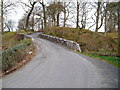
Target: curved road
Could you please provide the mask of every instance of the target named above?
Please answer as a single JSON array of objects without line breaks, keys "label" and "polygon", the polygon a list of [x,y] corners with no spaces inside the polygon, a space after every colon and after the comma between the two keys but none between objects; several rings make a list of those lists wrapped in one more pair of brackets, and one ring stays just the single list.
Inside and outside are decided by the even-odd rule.
[{"label": "curved road", "polygon": [[11,74],[4,77],[2,83],[2,87],[5,88],[117,88],[118,86],[118,70],[111,65],[89,57],[83,55],[79,55],[75,53],[68,49],[64,48],[64,47],[46,40],[42,39],[41,39],[37,37],[38,33],[30,35],[34,37],[34,43],[35,43],[38,49],[37,55],[34,57],[32,59],[29,63],[17,71]]}]

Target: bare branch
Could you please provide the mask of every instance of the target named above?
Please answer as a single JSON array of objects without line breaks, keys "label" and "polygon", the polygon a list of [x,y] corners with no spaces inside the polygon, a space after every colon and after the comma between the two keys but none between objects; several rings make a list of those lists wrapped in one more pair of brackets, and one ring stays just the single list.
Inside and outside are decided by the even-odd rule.
[{"label": "bare branch", "polygon": [[32,7],[23,2],[20,2],[20,3],[25,5],[26,6],[30,8],[32,8]]}]

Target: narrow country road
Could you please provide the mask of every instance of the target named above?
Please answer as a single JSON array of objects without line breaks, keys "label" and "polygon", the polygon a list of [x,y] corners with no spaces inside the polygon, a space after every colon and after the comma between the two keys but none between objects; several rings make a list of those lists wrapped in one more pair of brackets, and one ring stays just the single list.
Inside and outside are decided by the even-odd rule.
[{"label": "narrow country road", "polygon": [[37,37],[38,33],[36,33],[31,35],[34,39],[34,43],[35,43],[38,49],[36,56],[32,58],[32,60],[26,65],[17,71],[16,71],[13,73],[4,77],[2,83],[2,87],[5,88],[117,88],[118,86],[118,70],[111,65],[103,62],[83,55],[79,55],[64,47],[60,45],[54,43],[47,40],[43,39]]}]

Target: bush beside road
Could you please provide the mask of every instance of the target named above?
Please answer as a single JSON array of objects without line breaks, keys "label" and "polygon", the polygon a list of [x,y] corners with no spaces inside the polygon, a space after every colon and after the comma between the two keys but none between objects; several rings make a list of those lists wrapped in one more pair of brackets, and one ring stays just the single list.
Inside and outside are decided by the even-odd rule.
[{"label": "bush beside road", "polygon": [[[30,55],[28,54],[32,54],[34,52],[35,48],[34,44],[32,42],[31,38],[27,38],[27,37],[21,34],[17,34],[17,36],[24,36],[25,38],[18,41],[17,40],[17,39],[13,41],[18,43],[15,44],[14,42],[14,44],[10,46],[5,46],[10,48],[4,49],[1,51],[2,58],[0,58],[1,63],[0,67],[1,66],[0,68],[2,69],[1,72],[2,70],[1,74],[2,73],[0,76],[3,75],[4,75],[8,73],[12,71],[10,70],[14,71],[12,70],[18,68],[15,66],[19,65],[19,63],[27,61],[23,59],[25,58],[25,57],[29,55],[30,58]],[[16,36],[16,33],[11,33],[13,34],[8,36],[14,37],[15,34]],[[11,34],[10,32],[9,34]],[[4,36],[5,38],[5,35]],[[4,46],[4,43],[3,44]]]}]

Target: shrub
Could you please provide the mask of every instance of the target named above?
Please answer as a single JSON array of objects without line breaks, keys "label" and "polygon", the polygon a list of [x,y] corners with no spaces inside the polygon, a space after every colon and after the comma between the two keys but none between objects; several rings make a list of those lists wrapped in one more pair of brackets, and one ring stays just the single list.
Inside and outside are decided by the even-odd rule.
[{"label": "shrub", "polygon": [[29,47],[32,45],[32,41],[29,39],[26,39],[22,40],[19,44],[15,45],[10,48],[6,49],[7,50],[2,51],[2,59],[1,57],[2,61],[2,72],[5,72],[10,69],[17,63],[18,63],[22,60],[23,60],[24,57],[27,53],[28,52],[30,51]]}]

